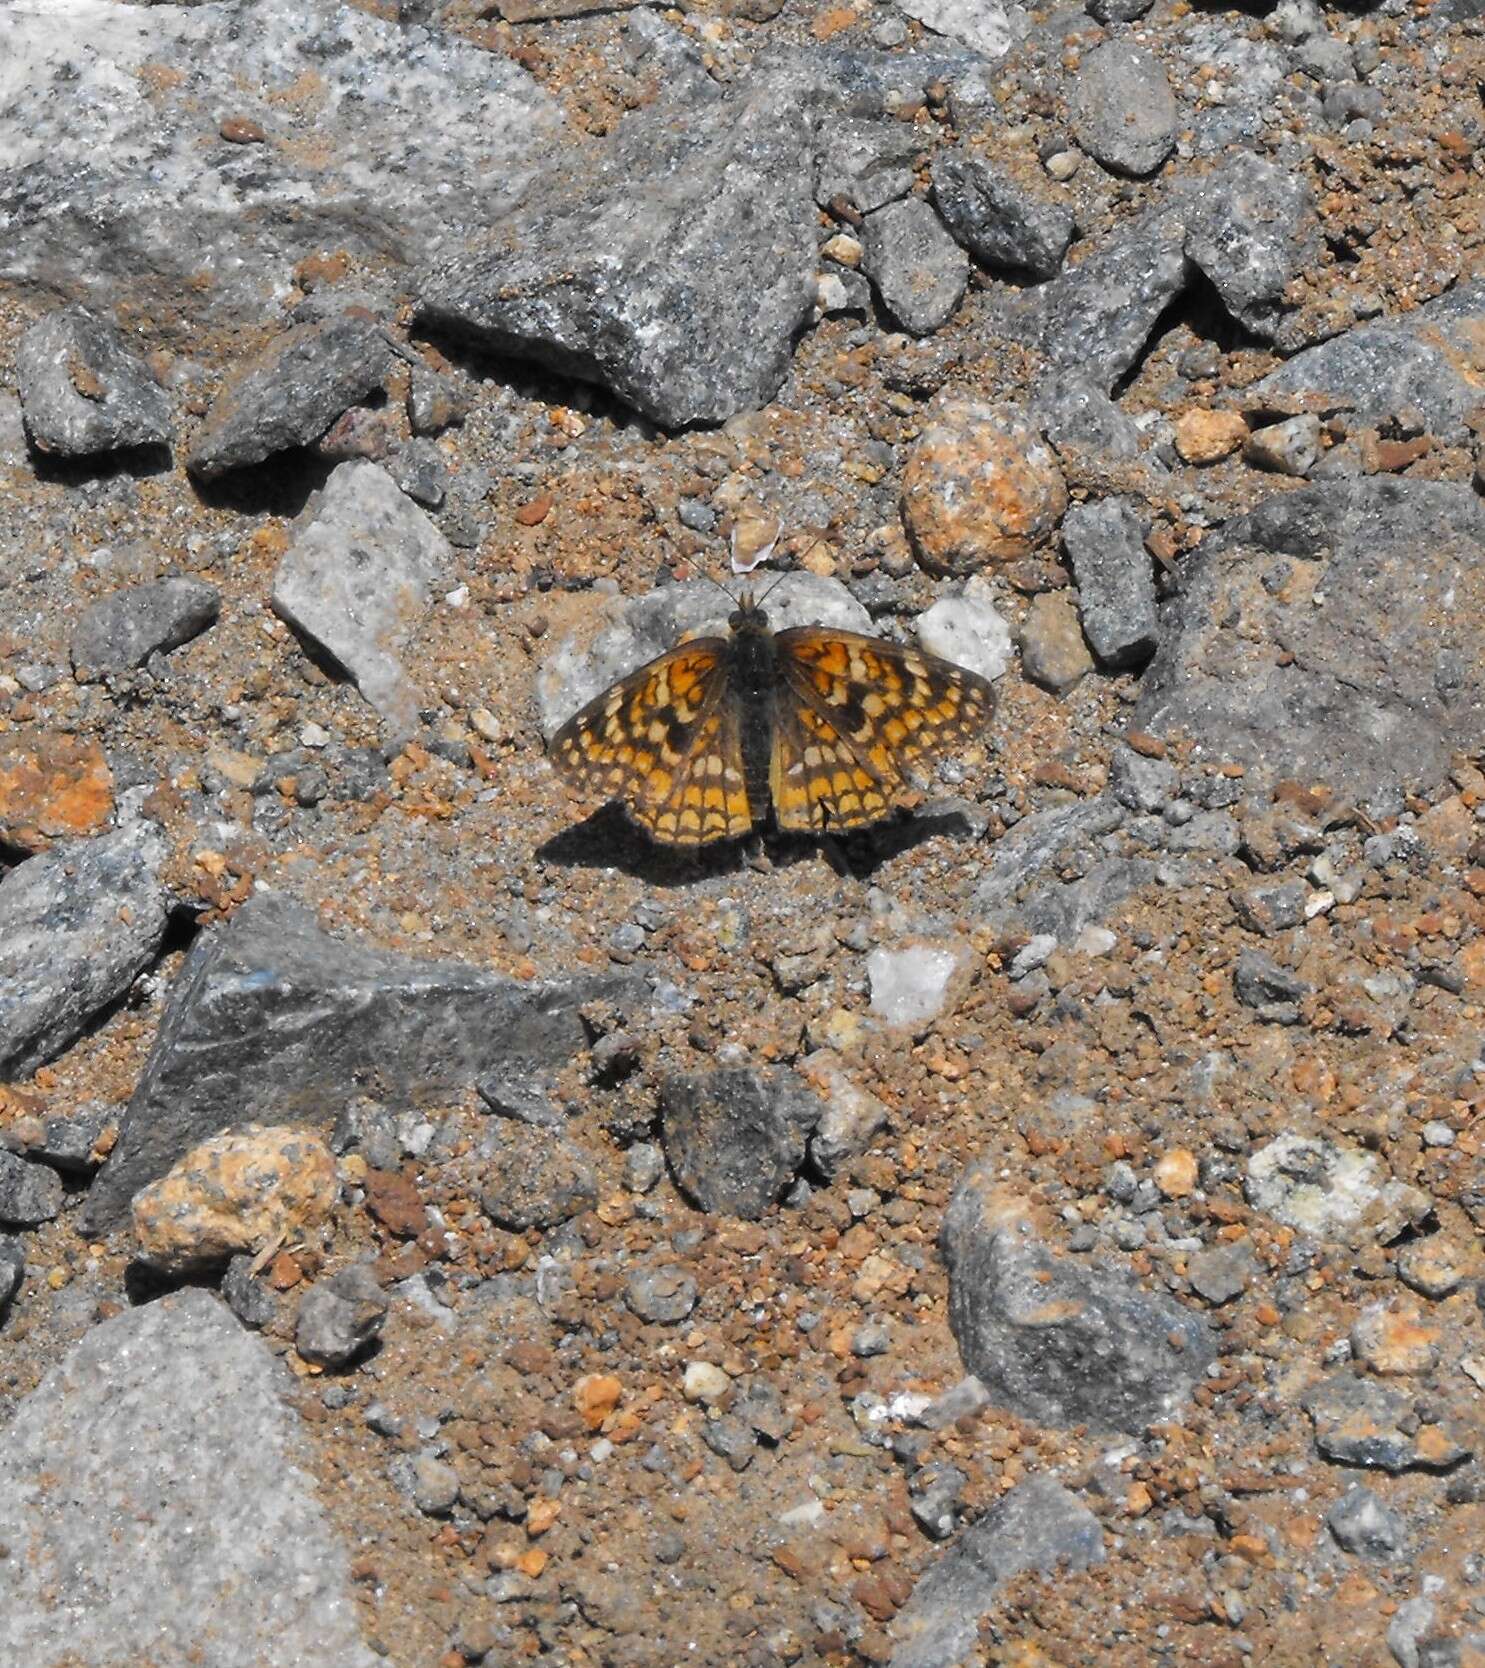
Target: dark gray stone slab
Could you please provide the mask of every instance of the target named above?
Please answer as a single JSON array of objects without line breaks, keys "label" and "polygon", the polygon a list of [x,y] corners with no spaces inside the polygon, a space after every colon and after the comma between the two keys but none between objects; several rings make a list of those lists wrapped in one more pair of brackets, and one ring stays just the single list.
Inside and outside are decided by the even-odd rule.
[{"label": "dark gray stone slab", "polygon": [[981,1379],[995,1401],[1026,1417],[1057,1426],[1087,1424],[1100,1431],[1139,1431],[1152,1421],[1172,1416],[1217,1354],[1207,1322],[1162,1294],[1144,1291],[1125,1273],[1056,1257],[1027,1232],[1020,1202],[999,1192],[993,1168],[972,1167],[959,1183],[944,1219],[942,1242],[950,1279],[949,1321],[967,1369]]},{"label": "dark gray stone slab", "polygon": [[392,362],[389,346],[377,326],[369,319],[346,313],[286,330],[230,376],[208,411],[185,460],[189,471],[202,479],[212,479],[317,439],[349,408],[380,388]]},{"label": "dark gray stone slab", "polygon": [[756,1219],[782,1195],[804,1160],[807,1138],[821,1116],[823,1105],[791,1072],[735,1067],[704,1073],[673,1073],[661,1085],[662,1130],[666,1154],[678,1183],[703,1209]]},{"label": "dark gray stone slab", "polygon": [[1004,1583],[1028,1570],[1044,1574],[1081,1571],[1104,1562],[1103,1533],[1095,1516],[1065,1488],[1049,1477],[1033,1476],[1017,1484],[927,1569],[890,1628],[895,1642],[889,1668],[957,1668],[972,1658],[981,1620],[992,1612]]},{"label": "dark gray stone slab", "polygon": [[602,150],[559,160],[549,180],[503,225],[424,277],[418,288],[424,322],[471,336],[488,348],[602,385],[664,427],[723,422],[772,398],[788,368],[795,334],[806,324],[813,302],[816,255],[812,138],[808,122],[796,103],[765,85],[710,106],[635,112]]},{"label": "dark gray stone slab", "polygon": [[615,975],[527,985],[453,961],[422,961],[329,936],[305,907],[275,895],[259,894],[228,923],[202,935],[179,974],[152,1054],[122,1121],[119,1140],[87,1200],[84,1217],[92,1231],[108,1228],[126,1208],[135,1193],[194,1145],[234,1123],[304,1124],[329,1130],[349,1096],[364,1092],[392,1102],[460,1092],[497,1065],[511,1070],[518,1062],[536,1074],[560,1067],[589,1040],[579,1009],[595,997],[647,999],[642,979]]},{"label": "dark gray stone slab", "polygon": [[71,654],[77,680],[85,682],[142,665],[152,654],[170,652],[211,627],[220,612],[220,593],[215,586],[184,578],[172,578],[121,588],[87,607],[72,635]]},{"label": "dark gray stone slab", "polygon": [[1427,788],[1442,778],[1454,750],[1474,748],[1485,731],[1485,645],[1475,624],[1485,613],[1485,504],[1465,485],[1368,478],[1319,484],[1270,499],[1208,541],[1183,565],[1181,589],[1163,610],[1161,646],[1144,680],[1134,722],[1155,734],[1183,732],[1197,741],[1202,759],[1241,759],[1257,777],[1320,781],[1383,815],[1400,806],[1402,790]]},{"label": "dark gray stone slab", "polygon": [[1142,665],[1154,651],[1158,634],[1158,618],[1152,559],[1145,547],[1143,524],[1128,499],[1111,498],[1072,506],[1064,517],[1061,532],[1077,585],[1079,610],[1085,636],[1096,657],[1107,667],[1119,668]]},{"label": "dark gray stone slab", "polygon": [[346,1554],[333,1537],[316,1494],[296,1417],[281,1397],[285,1380],[267,1347],[242,1329],[215,1296],[190,1288],[93,1327],[20,1406],[0,1445],[0,1542],[7,1546],[5,1603],[0,1608],[0,1658],[10,1664],[67,1662],[77,1668],[114,1668],[122,1662],[177,1668],[374,1668],[378,1661],[360,1637]]},{"label": "dark gray stone slab", "polygon": [[1164,68],[1155,57],[1124,39],[1106,41],[1083,55],[1075,75],[1070,97],[1073,132],[1080,146],[1105,167],[1122,174],[1144,177],[1154,172],[1174,150],[1179,114]]},{"label": "dark gray stone slab", "polygon": [[25,1076],[72,1044],[98,1012],[122,996],[156,955],[167,927],[167,900],[159,878],[167,847],[157,825],[141,820],[94,839],[62,842],[17,867],[0,886],[0,1080]]},{"label": "dark gray stone slab", "polygon": [[1469,1457],[1471,1450],[1459,1441],[1460,1433],[1447,1424],[1419,1426],[1412,1396],[1401,1389],[1339,1371],[1305,1392],[1301,1403],[1313,1422],[1315,1446],[1325,1458],[1340,1464],[1383,1470],[1395,1474],[1410,1470],[1447,1470]]},{"label": "dark gray stone slab", "polygon": [[1051,278],[1060,268],[1073,237],[1075,221],[1070,206],[1054,197],[1045,181],[1019,175],[995,160],[978,157],[961,146],[939,151],[930,168],[934,200],[949,232],[985,266],[997,269],[1024,272],[1038,278]]},{"label": "dark gray stone slab", "polygon": [[0,1149],[0,1227],[30,1227],[55,1218],[61,1209],[64,1191],[60,1176],[51,1168],[16,1156],[7,1150]]},{"label": "dark gray stone slab", "polygon": [[945,324],[957,308],[968,284],[969,261],[932,209],[921,197],[908,197],[868,214],[862,234],[862,265],[894,320],[913,335],[928,335]]},{"label": "dark gray stone slab", "polygon": [[172,431],[171,403],[142,360],[130,351],[119,331],[78,306],[51,313],[26,330],[16,350],[16,373],[26,431],[38,451],[65,457],[78,457],[168,442]]}]

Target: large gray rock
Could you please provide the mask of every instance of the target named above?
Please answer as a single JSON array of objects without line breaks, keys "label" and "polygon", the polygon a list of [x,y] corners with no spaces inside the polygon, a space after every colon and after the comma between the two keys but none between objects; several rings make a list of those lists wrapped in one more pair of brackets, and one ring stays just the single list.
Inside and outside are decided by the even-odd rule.
[{"label": "large gray rock", "polygon": [[641,981],[613,976],[525,985],[456,961],[423,961],[330,937],[303,906],[271,894],[259,894],[226,923],[201,936],[177,978],[156,1044],[122,1121],[119,1139],[88,1198],[84,1216],[94,1230],[117,1220],[137,1190],[199,1142],[237,1123],[332,1125],[348,1099],[362,1091],[412,1101],[465,1090],[485,1071],[522,1067],[536,1073],[558,1069],[589,1040],[579,1009],[598,996],[643,996]]},{"label": "large gray rock", "polygon": [[471,336],[490,349],[603,385],[662,426],[717,423],[767,403],[787,373],[794,339],[813,307],[816,248],[810,123],[795,102],[766,84],[713,106],[665,108],[629,115],[606,148],[561,159],[540,191],[502,225],[423,277],[418,293],[424,322]]},{"label": "large gray rock", "polygon": [[889,1668],[957,1668],[972,1658],[981,1620],[991,1612],[1005,1583],[1024,1572],[1078,1572],[1104,1562],[1103,1534],[1096,1517],[1067,1490],[1048,1476],[1033,1476],[1017,1484],[926,1570],[891,1627],[895,1642]]},{"label": "large gray rock", "polygon": [[1476,624],[1485,612],[1485,504],[1464,485],[1370,479],[1320,484],[1272,498],[1207,542],[1182,566],[1182,585],[1163,614],[1161,647],[1144,680],[1134,722],[1155,734],[1187,732],[1208,759],[1240,759],[1259,777],[1321,781],[1385,815],[1407,789],[1428,787],[1442,778],[1454,750],[1474,748],[1485,729],[1485,647]]},{"label": "large gray rock", "polygon": [[779,1198],[803,1162],[808,1137],[822,1115],[823,1105],[792,1073],[780,1070],[761,1072],[743,1066],[700,1073],[672,1073],[661,1084],[662,1131],[666,1154],[679,1185],[704,1209],[755,1219]]},{"label": "large gray rock", "polygon": [[[563,126],[556,105],[513,60],[444,32],[408,26],[336,0],[213,0],[196,6],[118,6],[111,0],[69,0],[67,7],[8,6],[5,18],[5,77],[0,95],[0,279],[105,307],[125,300],[143,321],[205,315],[235,325],[276,315],[294,263],[325,250],[344,249],[395,283],[399,265],[430,259],[444,237],[461,239],[510,210]],[[259,125],[266,143],[232,144],[217,136],[216,125],[230,117]]]},{"label": "large gray rock", "polygon": [[1248,390],[1249,397],[1306,396],[1332,401],[1370,423],[1383,421],[1406,406],[1417,406],[1431,432],[1454,444],[1467,437],[1466,415],[1479,407],[1481,392],[1478,370],[1479,343],[1485,330],[1485,277],[1465,283],[1408,314],[1353,326],[1342,334],[1299,353]]},{"label": "large gray rock", "polygon": [[1179,111],[1164,70],[1156,58],[1126,40],[1114,38],[1085,53],[1078,68],[1070,99],[1073,132],[1080,146],[1104,166],[1123,175],[1145,176],[1155,171],[1174,149]]},{"label": "large gray rock", "polygon": [[947,229],[986,267],[1025,272],[1036,278],[1049,278],[1059,270],[1074,235],[1075,221],[1071,208],[1053,195],[1044,175],[1038,180],[1029,167],[1020,175],[1001,162],[975,155],[960,145],[940,152],[930,166],[934,199]]},{"label": "large gray rock", "polygon": [[392,360],[387,341],[372,320],[347,313],[294,327],[276,337],[230,375],[208,411],[187,456],[186,465],[193,475],[209,480],[317,439],[349,408],[380,388]]},{"label": "large gray rock", "polygon": [[157,825],[141,819],[95,839],[61,842],[17,867],[0,887],[0,1079],[22,1077],[64,1050],[103,1008],[120,998],[158,952],[167,924],[167,898],[159,879],[167,844]]},{"label": "large gray rock", "polygon": [[68,458],[168,442],[172,428],[170,400],[141,359],[131,352],[116,329],[77,306],[53,312],[26,330],[16,351],[16,372],[26,430],[37,450]]},{"label": "large gray rock", "polygon": [[871,279],[889,313],[906,330],[915,335],[931,334],[949,320],[963,297],[969,278],[969,260],[924,199],[914,196],[887,205],[867,216],[862,236],[862,268]]},{"label": "large gray rock", "polygon": [[1062,1426],[1087,1424],[1100,1431],[1136,1431],[1173,1413],[1216,1355],[1207,1322],[1161,1294],[1143,1291],[1128,1275],[1055,1257],[1029,1233],[1022,1202],[1000,1192],[992,1167],[973,1167],[959,1183],[945,1217],[941,1240],[950,1275],[949,1321],[967,1369],[982,1380],[994,1401],[1038,1422]]},{"label": "large gray rock", "polygon": [[395,739],[413,735],[418,723],[418,695],[398,652],[421,619],[453,555],[442,533],[377,464],[359,460],[341,464],[327,481],[320,504],[296,534],[275,575],[272,596],[273,610],[343,666],[367,701],[381,713]]},{"label": "large gray rock", "polygon": [[5,1603],[0,1606],[0,1656],[6,1663],[111,1668],[125,1662],[177,1668],[373,1668],[378,1661],[360,1638],[346,1555],[334,1538],[317,1499],[296,1417],[281,1398],[281,1376],[272,1355],[210,1293],[189,1289],[95,1326],[22,1403],[0,1442],[0,1542],[6,1546]]},{"label": "large gray rock", "polygon": [[71,655],[78,681],[86,681],[140,666],[154,653],[166,653],[194,638],[215,622],[220,610],[220,591],[208,583],[177,577],[121,588],[86,608],[72,636]]}]

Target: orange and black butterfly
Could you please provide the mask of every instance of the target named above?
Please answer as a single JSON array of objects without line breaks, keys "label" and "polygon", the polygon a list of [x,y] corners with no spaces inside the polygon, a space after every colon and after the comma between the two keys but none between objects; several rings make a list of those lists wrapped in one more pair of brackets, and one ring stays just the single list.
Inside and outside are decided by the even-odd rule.
[{"label": "orange and black butterfly", "polygon": [[729,619],[730,635],[686,641],[609,687],[567,722],[551,742],[552,757],[582,791],[620,801],[636,823],[662,844],[689,847],[746,834],[765,820],[770,804],[780,829],[828,833],[857,829],[887,816],[911,791],[903,767],[977,737],[990,718],[994,694],[986,679],[941,658],[846,630],[806,625],[774,633],[753,595],[745,592]]}]

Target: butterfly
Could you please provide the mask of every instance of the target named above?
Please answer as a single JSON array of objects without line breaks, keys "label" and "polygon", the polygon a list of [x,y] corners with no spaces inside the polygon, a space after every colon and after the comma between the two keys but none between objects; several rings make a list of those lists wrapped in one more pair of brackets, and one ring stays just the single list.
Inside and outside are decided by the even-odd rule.
[{"label": "butterfly", "polygon": [[728,620],[729,637],[707,636],[678,645],[614,684],[574,715],[552,739],[551,757],[580,790],[621,802],[631,818],[661,845],[691,847],[747,834],[765,820],[771,804],[778,828],[826,834],[859,828],[888,816],[909,795],[904,767],[971,739],[982,731],[993,709],[993,690],[984,678],[947,660],[851,631],[809,624],[773,633],[761,605],[746,591]]}]

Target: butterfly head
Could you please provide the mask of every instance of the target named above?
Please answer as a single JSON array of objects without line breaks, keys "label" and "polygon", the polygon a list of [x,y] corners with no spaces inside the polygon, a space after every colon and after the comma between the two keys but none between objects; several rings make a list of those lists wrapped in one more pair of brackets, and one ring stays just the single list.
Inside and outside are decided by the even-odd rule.
[{"label": "butterfly head", "polygon": [[769,619],[751,590],[745,590],[737,600],[738,607],[729,615],[728,626],[734,633],[767,631]]}]

